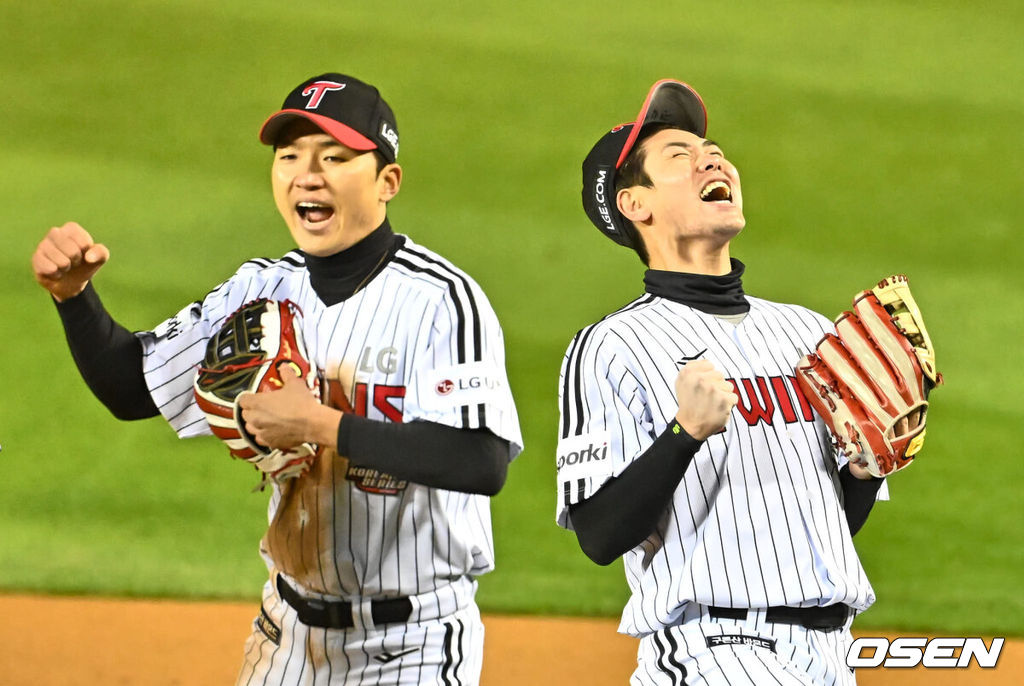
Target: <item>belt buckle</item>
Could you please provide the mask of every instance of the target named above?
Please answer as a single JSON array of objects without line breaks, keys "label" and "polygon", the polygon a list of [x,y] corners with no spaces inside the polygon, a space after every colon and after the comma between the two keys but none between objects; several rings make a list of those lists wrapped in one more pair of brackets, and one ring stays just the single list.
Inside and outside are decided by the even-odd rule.
[{"label": "belt buckle", "polygon": [[823,606],[815,609],[811,616],[804,620],[801,624],[806,628],[827,632],[837,630],[843,627],[850,614],[850,608],[844,604],[829,606]]},{"label": "belt buckle", "polygon": [[853,610],[852,608],[842,603],[839,607],[841,608],[840,616],[837,617],[838,623],[829,625],[829,626],[823,628],[824,631],[833,631],[841,629],[849,619]]},{"label": "belt buckle", "polygon": [[[342,629],[349,628],[355,625],[352,613],[352,605],[348,603],[327,603],[326,608],[328,621],[332,628]],[[342,610],[347,607],[347,613],[343,613]]]}]

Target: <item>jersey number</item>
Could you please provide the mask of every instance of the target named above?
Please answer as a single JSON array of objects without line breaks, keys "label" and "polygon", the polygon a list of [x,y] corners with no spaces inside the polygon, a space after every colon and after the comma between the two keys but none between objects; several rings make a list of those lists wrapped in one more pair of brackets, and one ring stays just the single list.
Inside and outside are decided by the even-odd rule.
[{"label": "jersey number", "polygon": [[[353,402],[350,404],[340,383],[336,380],[329,380],[327,384],[328,388],[327,404],[337,409],[364,417],[368,416],[369,383],[363,382],[356,383],[353,394]],[[396,423],[402,423],[402,410],[392,402],[392,399],[403,399],[406,393],[406,387],[393,385],[377,384],[373,386],[372,397],[372,406],[389,421]]]}]

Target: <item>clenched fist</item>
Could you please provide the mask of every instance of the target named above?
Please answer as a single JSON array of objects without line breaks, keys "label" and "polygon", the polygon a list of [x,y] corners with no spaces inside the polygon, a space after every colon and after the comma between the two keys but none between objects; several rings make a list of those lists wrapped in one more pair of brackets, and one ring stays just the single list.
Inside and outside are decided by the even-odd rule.
[{"label": "clenched fist", "polygon": [[74,297],[83,291],[92,277],[107,261],[110,255],[109,251],[103,244],[95,243],[89,233],[77,223],[70,222],[58,227],[52,228],[38,245],[32,257],[32,265],[37,282],[51,293],[58,302]]},{"label": "clenched fist", "polygon": [[258,443],[273,449],[290,450],[305,442],[333,449],[337,449],[337,433],[341,412],[320,404],[304,381],[296,374],[293,367],[283,364],[280,374],[283,385],[279,389],[261,393],[244,392],[239,395],[237,402],[240,408],[246,430],[253,435]]},{"label": "clenched fist", "polygon": [[731,411],[738,401],[733,387],[709,361],[701,359],[688,363],[680,370],[675,382],[676,396],[679,408],[676,414],[676,420],[689,435],[698,440],[703,440],[722,429],[726,424]]}]

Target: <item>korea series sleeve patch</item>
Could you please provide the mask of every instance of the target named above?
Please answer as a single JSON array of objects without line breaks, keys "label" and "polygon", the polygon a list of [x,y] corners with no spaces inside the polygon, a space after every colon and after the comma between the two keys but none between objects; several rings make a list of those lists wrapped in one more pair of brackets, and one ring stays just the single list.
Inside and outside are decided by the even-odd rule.
[{"label": "korea series sleeve patch", "polygon": [[155,404],[179,436],[183,438],[210,433],[205,417],[194,403],[191,390],[197,364],[202,358],[208,336],[207,332],[208,326],[203,318],[203,307],[199,302],[189,304],[173,316],[162,322],[151,331],[144,331],[137,334],[143,348],[143,370],[148,388]]},{"label": "korea series sleeve patch", "polygon": [[611,435],[606,430],[562,439],[558,443],[556,453],[557,480],[561,491],[560,509],[576,504],[589,497],[609,479],[616,475],[611,453]]},{"label": "korea series sleeve patch", "polygon": [[197,302],[193,302],[185,307],[175,315],[158,325],[152,332],[157,339],[172,339],[181,334],[186,328],[190,328],[200,317],[201,313],[201,305]]}]

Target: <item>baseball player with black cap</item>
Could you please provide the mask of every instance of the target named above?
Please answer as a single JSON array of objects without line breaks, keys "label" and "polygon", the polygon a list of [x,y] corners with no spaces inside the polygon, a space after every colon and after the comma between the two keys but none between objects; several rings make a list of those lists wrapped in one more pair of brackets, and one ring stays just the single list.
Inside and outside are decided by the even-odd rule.
[{"label": "baseball player with black cap", "polygon": [[556,518],[559,525],[574,530],[584,553],[604,565],[622,556],[631,594],[618,630],[641,638],[632,684],[853,684],[855,678],[846,663],[851,621],[876,599],[852,543],[885,483],[835,453],[825,427],[798,390],[793,367],[834,326],[827,318],[799,306],[770,302],[746,294],[741,284],[745,266],[730,255],[730,242],[745,226],[739,174],[718,144],[705,137],[707,113],[699,94],[684,82],[667,79],[653,84],[636,119],[603,135],[583,162],[583,206],[590,220],[614,242],[637,251],[646,267],[644,295],[579,332],[570,343],[561,369]]},{"label": "baseball player with black cap", "polygon": [[211,433],[206,417],[196,404],[191,386],[208,341],[232,312],[256,298],[292,301],[302,313],[303,338],[328,390],[328,404],[320,404],[296,375],[285,374],[281,390],[248,395],[239,403],[247,430],[263,445],[284,450],[308,442],[324,449],[306,474],[273,485],[261,553],[270,572],[239,676],[238,684],[476,684],[482,664],[483,628],[475,601],[476,578],[495,566],[488,497],[502,488],[510,461],[522,450],[522,439],[505,369],[502,330],[484,293],[470,277],[437,254],[392,231],[385,208],[400,189],[399,136],[395,116],[376,88],[344,74],[328,73],[306,80],[293,90],[260,130],[260,140],[274,149],[271,177],[274,200],[298,248],[277,259],[251,259],[205,296],[149,331],[129,332],[107,314],[90,282],[109,257],[109,250],[74,222],[52,229],[32,256],[36,279],[55,299],[74,359],[91,390],[118,418],[133,419],[162,415],[182,438]]}]

